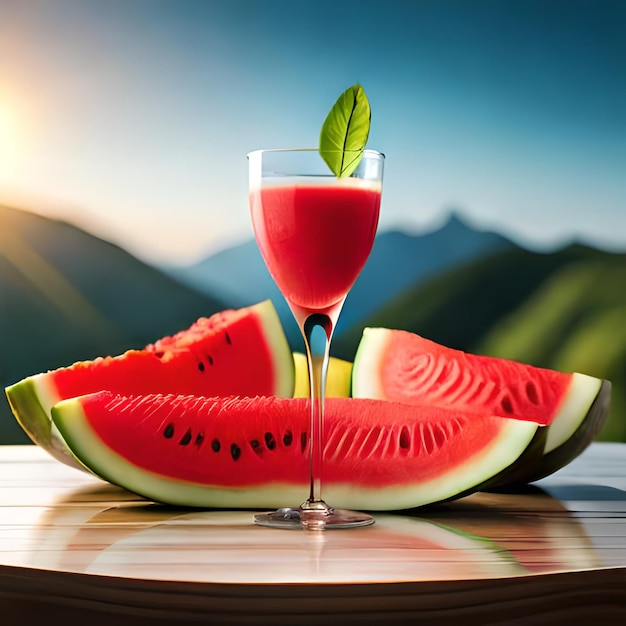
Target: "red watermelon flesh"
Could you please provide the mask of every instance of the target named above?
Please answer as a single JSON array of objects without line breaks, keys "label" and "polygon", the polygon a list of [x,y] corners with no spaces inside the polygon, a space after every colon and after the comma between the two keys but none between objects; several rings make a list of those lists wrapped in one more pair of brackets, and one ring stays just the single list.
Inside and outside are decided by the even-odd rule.
[{"label": "red watermelon flesh", "polygon": [[138,394],[150,392],[207,395],[263,395],[292,396],[294,386],[294,360],[280,321],[272,302],[268,300],[248,307],[222,311],[207,318],[200,318],[189,328],[169,337],[164,337],[140,350],[129,350],[121,355],[103,357],[31,376],[7,388],[6,393],[16,418],[33,441],[46,449],[62,461],[73,464],[73,458],[66,453],[65,447],[51,428],[50,407],[60,400],[102,390]]},{"label": "red watermelon flesh", "polygon": [[[276,362],[273,347],[264,330],[264,315],[257,315],[267,304],[239,309],[221,311],[208,318],[200,318],[187,329],[169,337],[164,337],[140,350],[130,350],[119,356],[99,358],[93,361],[79,362],[68,368],[61,368],[49,374],[59,396],[65,398],[103,389],[113,390],[122,393],[171,392],[202,395],[261,394],[293,395],[293,381],[280,370]],[[287,363],[293,358],[287,346],[283,345],[283,357]]]},{"label": "red watermelon flesh", "polygon": [[[295,505],[304,500],[308,490],[308,401],[302,398],[250,397],[211,398],[156,394],[128,397],[106,391],[63,401],[52,408],[53,419],[72,452],[88,468],[102,478],[155,501],[184,506],[270,507]],[[385,401],[329,397],[325,414],[324,491],[332,505],[382,510],[408,508],[455,497],[472,490],[513,463],[524,450],[538,429],[535,423],[483,415],[478,416],[439,407],[417,407]]]},{"label": "red watermelon flesh", "polygon": [[[475,412],[532,421],[545,425],[552,424],[563,412],[583,417],[598,393],[602,380],[577,373],[565,373],[501,358],[472,354],[444,346],[408,331],[379,328],[365,328],[356,354],[352,376],[352,395],[356,397],[384,399],[390,401],[414,404],[428,404],[453,407],[464,412]],[[571,423],[569,416],[563,422]]]}]

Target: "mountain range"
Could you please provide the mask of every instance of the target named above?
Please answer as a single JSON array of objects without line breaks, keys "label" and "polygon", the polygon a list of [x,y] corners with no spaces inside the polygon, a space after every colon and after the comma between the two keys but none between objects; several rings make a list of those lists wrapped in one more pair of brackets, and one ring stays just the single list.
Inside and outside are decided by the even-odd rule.
[{"label": "mountain range", "polygon": [[[352,361],[364,326],[382,326],[413,331],[445,345],[476,353],[503,357],[568,372],[576,371],[613,381],[612,409],[598,439],[626,441],[626,254],[605,252],[577,243],[549,253],[532,252],[495,233],[475,231],[454,213],[442,228],[419,236],[393,231],[378,234],[371,257],[348,298],[333,343],[332,354]],[[218,253],[190,268],[158,268],[144,263],[121,248],[68,223],[0,205],[0,383],[4,387],[31,374],[144,345],[189,326],[196,319],[222,309],[249,305],[271,296],[283,318],[294,351],[301,348],[301,337],[259,254],[254,240]],[[0,403],[0,443],[25,443],[25,436],[11,414],[7,403]]]}]

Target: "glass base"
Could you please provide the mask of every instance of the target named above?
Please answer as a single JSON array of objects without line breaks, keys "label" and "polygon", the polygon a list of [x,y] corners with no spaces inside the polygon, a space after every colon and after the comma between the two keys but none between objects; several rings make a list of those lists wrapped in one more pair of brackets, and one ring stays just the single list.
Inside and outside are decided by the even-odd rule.
[{"label": "glass base", "polygon": [[323,530],[352,528],[370,525],[375,521],[373,517],[364,513],[342,509],[337,509],[326,506],[320,506],[306,509],[304,505],[296,508],[281,508],[272,512],[256,514],[254,518],[255,523],[262,526],[286,529]]}]

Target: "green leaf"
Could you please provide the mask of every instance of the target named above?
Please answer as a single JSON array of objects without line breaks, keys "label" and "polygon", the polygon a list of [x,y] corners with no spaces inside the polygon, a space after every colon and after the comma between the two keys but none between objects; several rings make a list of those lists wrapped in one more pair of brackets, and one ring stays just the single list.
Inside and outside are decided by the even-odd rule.
[{"label": "green leaf", "polygon": [[319,153],[337,178],[349,176],[357,167],[362,157],[369,133],[371,116],[369,101],[361,85],[357,84],[348,89],[339,97],[329,113],[323,125],[320,136]]}]

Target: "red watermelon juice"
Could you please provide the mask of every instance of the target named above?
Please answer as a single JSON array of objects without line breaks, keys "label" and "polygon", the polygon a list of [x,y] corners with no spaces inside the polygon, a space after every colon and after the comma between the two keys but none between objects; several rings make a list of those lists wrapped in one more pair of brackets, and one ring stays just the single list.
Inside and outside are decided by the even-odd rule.
[{"label": "red watermelon juice", "polygon": [[255,234],[261,253],[272,276],[296,315],[314,312],[326,312],[341,305],[365,264],[372,247],[377,226],[381,197],[381,185],[353,178],[345,178],[318,182],[292,182],[288,184],[271,184],[251,191],[250,204]]}]

